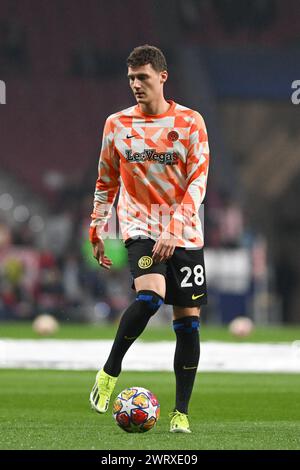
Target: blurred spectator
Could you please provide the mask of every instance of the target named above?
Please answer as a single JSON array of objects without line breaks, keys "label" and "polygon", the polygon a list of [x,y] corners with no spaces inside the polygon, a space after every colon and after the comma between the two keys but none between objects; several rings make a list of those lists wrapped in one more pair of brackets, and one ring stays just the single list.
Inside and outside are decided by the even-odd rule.
[{"label": "blurred spectator", "polygon": [[63,256],[66,251],[71,244],[73,232],[73,222],[72,215],[69,210],[64,210],[64,207],[61,207],[61,212],[57,212],[50,215],[46,223],[46,227],[43,236],[43,246],[49,250],[53,253],[58,257]]},{"label": "blurred spectator", "polygon": [[219,215],[220,219],[220,240],[223,247],[228,248],[236,248],[240,246],[242,240],[242,236],[244,232],[243,221],[243,217],[242,213],[241,208],[236,202],[230,200],[227,196],[224,200],[224,206],[221,211]]},{"label": "blurred spectator", "polygon": [[83,299],[83,292],[80,283],[80,269],[78,257],[77,253],[71,251],[65,255],[62,265],[62,280],[65,299],[69,304],[73,305],[77,305],[81,303]]},{"label": "blurred spectator", "polygon": [[8,247],[11,243],[11,232],[6,224],[5,224],[0,221],[0,251]]},{"label": "blurred spectator", "polygon": [[51,267],[46,267],[41,270],[37,287],[36,297],[37,307],[37,314],[47,313],[55,316],[59,318],[62,316],[63,310],[65,303],[64,290],[62,280],[62,276],[60,271],[56,265]]}]

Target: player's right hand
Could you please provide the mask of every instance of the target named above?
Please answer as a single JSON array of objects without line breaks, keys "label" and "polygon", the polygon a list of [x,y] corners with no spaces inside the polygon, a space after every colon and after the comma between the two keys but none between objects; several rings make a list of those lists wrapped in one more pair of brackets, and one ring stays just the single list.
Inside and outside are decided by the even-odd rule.
[{"label": "player's right hand", "polygon": [[112,264],[113,264],[111,260],[104,254],[104,243],[102,239],[99,239],[97,243],[93,243],[93,255],[94,257],[98,262],[100,266],[106,269],[110,269]]}]

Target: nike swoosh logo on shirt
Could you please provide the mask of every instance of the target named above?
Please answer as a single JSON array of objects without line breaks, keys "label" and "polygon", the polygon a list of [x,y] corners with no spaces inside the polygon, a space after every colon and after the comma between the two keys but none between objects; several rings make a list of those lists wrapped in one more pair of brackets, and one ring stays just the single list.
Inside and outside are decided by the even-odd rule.
[{"label": "nike swoosh logo on shirt", "polygon": [[195,300],[205,295],[203,292],[202,294],[198,295],[193,294],[192,296],[192,300]]},{"label": "nike swoosh logo on shirt", "polygon": [[197,366],[189,367],[183,366],[184,371],[185,370],[188,370],[197,369]]},{"label": "nike swoosh logo on shirt", "polygon": [[129,139],[136,137],[138,137],[138,135],[129,135],[127,134],[126,138]]}]

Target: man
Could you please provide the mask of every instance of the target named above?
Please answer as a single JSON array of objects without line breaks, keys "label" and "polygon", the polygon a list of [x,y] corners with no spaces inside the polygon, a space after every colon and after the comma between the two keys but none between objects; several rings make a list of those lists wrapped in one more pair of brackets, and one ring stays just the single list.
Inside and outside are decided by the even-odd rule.
[{"label": "man", "polygon": [[110,269],[112,262],[105,254],[101,234],[110,216],[112,206],[119,188],[118,214],[123,238],[127,249],[134,290],[138,293],[136,299],[123,314],[110,354],[103,368],[98,373],[90,397],[91,406],[99,413],[107,412],[110,399],[120,372],[123,358],[130,346],[143,331],[152,315],[156,313],[163,302],[173,306],[173,325],[176,336],[174,367],[176,379],[176,404],[171,416],[170,432],[190,432],[188,417],[188,407],[200,357],[199,328],[200,306],[206,302],[206,288],[203,255],[203,236],[198,211],[205,194],[208,170],[209,153],[206,129],[203,119],[197,112],[164,98],[164,85],[168,77],[166,60],[162,52],[156,47],[145,45],[133,49],[127,60],[129,83],[138,104],[109,116],[105,124],[90,232],[94,255],[104,269]]}]

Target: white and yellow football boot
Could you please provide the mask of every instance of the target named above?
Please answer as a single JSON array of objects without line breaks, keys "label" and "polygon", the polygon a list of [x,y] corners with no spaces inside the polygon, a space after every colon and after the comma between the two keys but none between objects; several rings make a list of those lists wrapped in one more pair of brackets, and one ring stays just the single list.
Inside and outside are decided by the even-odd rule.
[{"label": "white and yellow football boot", "polygon": [[116,384],[118,377],[114,377],[107,374],[102,368],[97,374],[95,383],[90,394],[90,403],[93,409],[97,412],[102,414],[106,412],[109,406],[110,398],[112,394]]},{"label": "white and yellow football boot", "polygon": [[168,415],[171,417],[170,428],[170,432],[177,433],[191,433],[191,431],[189,425],[188,417],[187,415],[176,410]]}]

